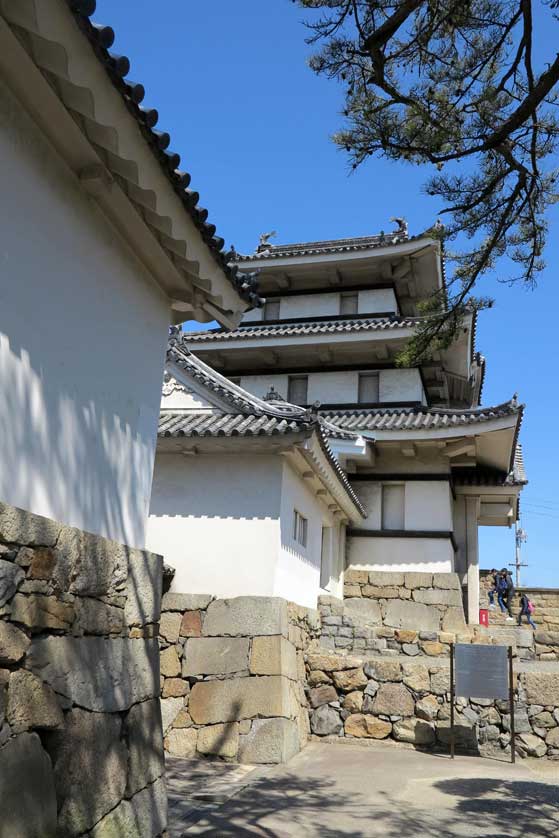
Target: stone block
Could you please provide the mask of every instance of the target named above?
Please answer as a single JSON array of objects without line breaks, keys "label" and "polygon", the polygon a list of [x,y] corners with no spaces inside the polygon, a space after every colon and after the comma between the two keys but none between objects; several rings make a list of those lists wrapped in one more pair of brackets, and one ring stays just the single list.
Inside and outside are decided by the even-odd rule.
[{"label": "stone block", "polygon": [[446,651],[446,647],[441,643],[437,641],[423,641],[419,644],[426,655],[435,657],[438,656],[442,656]]},{"label": "stone block", "polygon": [[397,741],[410,743],[420,747],[429,747],[434,745],[436,740],[435,732],[433,727],[425,721],[418,718],[407,718],[395,722],[393,728],[393,736]]},{"label": "stone block", "polygon": [[344,597],[361,597],[361,587],[358,585],[344,584]]},{"label": "stone block", "polygon": [[439,629],[440,617],[440,613],[436,607],[418,602],[409,601],[389,600],[386,605],[386,609],[384,621],[386,625],[396,628],[410,629],[414,630],[421,629],[435,632]]},{"label": "stone block", "polygon": [[160,709],[163,735],[165,735],[173,725],[178,715],[184,708],[184,697],[177,697],[163,698],[160,702]]},{"label": "stone block", "polygon": [[559,727],[555,727],[547,732],[546,737],[546,743],[548,747],[553,748],[559,748]]},{"label": "stone block", "polygon": [[127,714],[124,725],[124,729],[128,745],[128,762],[126,796],[130,796],[141,790],[148,784],[153,782],[164,774],[164,759],[162,725],[160,703],[158,699],[152,699],[133,706]]},{"label": "stone block", "polygon": [[249,733],[240,737],[238,762],[249,764],[276,764],[288,762],[300,749],[300,735],[296,721],[281,718],[259,719],[253,722]]},{"label": "stone block", "polygon": [[435,696],[431,695],[428,695],[416,702],[415,709],[416,715],[421,719],[432,721],[436,719],[439,711],[440,705]]},{"label": "stone block", "polygon": [[188,758],[193,758],[196,754],[196,749],[198,734],[198,730],[191,727],[187,728],[174,728],[169,730],[165,738],[165,750],[173,756]]},{"label": "stone block", "polygon": [[368,661],[364,668],[365,673],[368,677],[380,682],[393,681],[393,682],[402,681],[402,667],[398,661],[380,660]]},{"label": "stone block", "polygon": [[2,606],[13,597],[22,581],[25,579],[25,574],[19,565],[12,562],[6,561],[0,558],[0,606]]},{"label": "stone block", "polygon": [[192,726],[193,724],[192,720],[187,710],[183,708],[179,712],[175,718],[173,722],[173,728],[187,728]]},{"label": "stone block", "polygon": [[0,751],[0,797],[1,803],[0,834],[6,838],[57,838],[57,805],[53,772],[51,762],[36,733],[24,733],[9,740]]},{"label": "stone block", "polygon": [[209,754],[229,758],[236,758],[239,746],[239,728],[237,722],[228,722],[230,723],[212,725],[198,729],[197,748],[198,752],[204,754]]},{"label": "stone block", "polygon": [[534,724],[539,727],[548,729],[556,727],[556,721],[553,716],[549,711],[545,711],[531,717]]},{"label": "stone block", "polygon": [[420,653],[420,649],[418,645],[414,644],[405,643],[401,645],[403,653],[409,656],[416,656]]},{"label": "stone block", "polygon": [[383,683],[379,688],[373,702],[372,712],[378,715],[387,715],[414,716],[414,701],[411,694],[404,684],[388,683]]},{"label": "stone block", "polygon": [[190,691],[190,687],[189,682],[180,678],[166,678],[163,685],[162,696],[163,698],[174,697],[185,697]]},{"label": "stone block", "polygon": [[177,652],[175,646],[170,646],[160,652],[160,672],[162,676],[171,678],[179,676],[181,673],[181,663]]},{"label": "stone block", "polygon": [[402,676],[404,684],[415,692],[426,692],[430,690],[431,685],[428,667],[423,664],[410,663],[404,662],[402,665]]},{"label": "stone block", "polygon": [[535,642],[539,644],[550,646],[559,646],[559,632],[551,631],[542,631],[540,630],[535,632]]},{"label": "stone block", "polygon": [[165,612],[161,614],[159,625],[159,634],[160,638],[170,644],[174,644],[178,642],[182,619],[181,614],[177,612]]},{"label": "stone block", "polygon": [[461,587],[458,574],[454,573],[433,573],[433,587],[440,589],[454,589],[461,592]]},{"label": "stone block", "polygon": [[406,572],[404,575],[404,586],[409,589],[424,588],[431,588],[433,581],[433,574],[422,572]]},{"label": "stone block", "polygon": [[534,634],[532,630],[527,628],[516,628],[515,633],[516,643],[518,647],[527,648],[531,648],[534,644]]},{"label": "stone block", "polygon": [[530,733],[520,733],[518,739],[524,748],[528,756],[535,757],[544,757],[547,751],[547,745],[543,740],[534,734]]},{"label": "stone block", "polygon": [[250,673],[260,675],[283,675],[293,680],[297,680],[298,676],[297,663],[297,652],[292,643],[279,634],[274,636],[261,636],[253,638],[250,659]]},{"label": "stone block", "polygon": [[368,625],[379,625],[382,621],[380,605],[376,600],[362,598],[349,598],[344,601],[344,613],[356,621]]},{"label": "stone block", "polygon": [[370,585],[365,585],[362,589],[362,596],[377,599],[383,598],[387,599],[400,597],[399,589],[396,587],[382,587]]},{"label": "stone block", "polygon": [[0,620],[0,665],[12,664],[20,661],[24,656],[30,644],[30,640],[25,633],[15,626],[5,621]]},{"label": "stone block", "polygon": [[450,677],[449,670],[441,668],[431,672],[430,683],[431,681],[431,691],[436,695],[443,695],[450,690]]},{"label": "stone block", "polygon": [[35,639],[28,650],[27,666],[44,680],[58,693],[68,698],[81,707],[98,712],[117,712],[127,710],[134,704],[159,695],[159,653],[157,640],[133,640],[122,638],[113,638],[109,642],[99,637],[78,637],[51,636]]},{"label": "stone block", "polygon": [[398,642],[411,644],[416,642],[418,635],[417,631],[401,629],[402,630],[396,630],[395,634],[395,638]]},{"label": "stone block", "polygon": [[373,716],[356,713],[349,716],[345,721],[344,728],[346,736],[350,736],[358,738],[384,739],[389,736],[392,730],[392,723],[379,719]]},{"label": "stone block", "polygon": [[180,625],[179,634],[182,637],[200,637],[202,633],[202,619],[200,610],[194,611],[186,611],[182,616]]},{"label": "stone block", "polygon": [[368,576],[368,582],[371,586],[388,587],[398,587],[404,585],[404,574],[400,572],[382,571],[369,571]]},{"label": "stone block", "polygon": [[30,550],[31,558],[27,573],[27,578],[31,580],[49,580],[52,578],[57,559],[55,550],[49,547],[38,547],[34,548],[24,548]]},{"label": "stone block", "polygon": [[346,568],[344,575],[344,583],[349,584],[367,584],[369,579],[369,572],[364,570],[359,570],[351,568]]},{"label": "stone block", "polygon": [[231,674],[248,670],[249,646],[249,638],[239,637],[201,637],[199,638],[190,638],[186,641],[182,664],[182,677],[188,677],[198,675],[208,675],[213,674],[220,675]]},{"label": "stone block", "polygon": [[263,676],[255,678],[249,677],[196,683],[191,690],[189,702],[189,712],[195,724],[208,724],[235,721],[246,718],[262,717],[266,718],[278,716],[290,717],[292,705],[290,699],[289,680],[282,676]]},{"label": "stone block", "polygon": [[335,688],[331,685],[323,685],[318,687],[311,689],[309,693],[309,702],[311,707],[315,709],[323,705],[337,700],[338,696]]},{"label": "stone block", "polygon": [[53,690],[34,674],[25,670],[17,670],[10,675],[6,716],[8,722],[13,732],[16,733],[32,729],[53,729],[63,725],[63,715]]},{"label": "stone block", "polygon": [[153,838],[164,833],[167,822],[167,797],[164,779],[159,779],[135,795],[129,800],[124,800],[98,823],[89,834],[91,838]]},{"label": "stone block", "polygon": [[35,545],[54,546],[58,538],[63,525],[48,518],[43,517],[13,506],[0,502],[0,541],[22,545]]},{"label": "stone block", "polygon": [[343,703],[343,709],[351,714],[360,713],[363,707],[364,693],[358,690],[348,693],[345,697]]},{"label": "stone block", "polygon": [[559,706],[559,672],[525,672],[522,677],[526,692],[526,696],[528,703]]},{"label": "stone block", "polygon": [[243,636],[282,635],[287,637],[288,631],[287,604],[285,600],[275,597],[242,596],[237,598],[216,600],[209,605],[204,622],[203,631],[203,636]]},{"label": "stone block", "polygon": [[342,722],[338,711],[329,705],[323,705],[312,712],[310,719],[310,724],[311,730],[315,735],[322,736],[328,736],[337,735],[342,729]]},{"label": "stone block", "polygon": [[149,624],[158,623],[160,619],[163,575],[163,557],[143,550],[133,549],[128,549],[128,572],[126,583],[125,621],[128,626],[141,626]]},{"label": "stone block", "polygon": [[56,546],[57,560],[53,575],[59,589],[83,595],[97,597],[111,593],[117,587],[125,583],[127,575],[127,554],[130,548],[111,540],[71,527],[62,527]]},{"label": "stone block", "polygon": [[161,607],[162,612],[169,611],[176,611],[180,612],[201,610],[205,610],[213,599],[212,595],[168,592],[163,595]]},{"label": "stone block", "polygon": [[15,595],[11,602],[11,620],[25,626],[35,633],[47,629],[56,629],[67,630],[75,617],[74,605],[60,600],[56,596],[33,595],[27,595],[19,593]]},{"label": "stone block", "polygon": [[330,653],[326,654],[323,652],[313,652],[308,654],[307,659],[309,667],[311,671],[316,670],[327,672],[331,672],[346,669],[353,669],[362,665],[362,659],[347,655]]},{"label": "stone block", "polygon": [[104,603],[92,598],[80,597],[75,600],[76,618],[73,630],[89,634],[107,635],[120,633],[124,627],[124,609]]},{"label": "stone block", "polygon": [[462,595],[460,590],[452,589],[440,589],[434,588],[432,589],[419,589],[413,591],[413,601],[423,603],[429,605],[462,606]]},{"label": "stone block", "polygon": [[80,835],[88,830],[121,801],[125,793],[127,772],[127,749],[121,738],[121,718],[116,714],[92,713],[75,707],[65,715],[65,729],[54,731],[48,736],[47,749],[53,763],[59,813],[59,829],[61,835]]},{"label": "stone block", "polygon": [[362,668],[355,668],[357,669],[337,671],[333,672],[332,675],[335,686],[339,689],[347,692],[362,688],[366,686],[368,681],[367,677],[364,673]]}]

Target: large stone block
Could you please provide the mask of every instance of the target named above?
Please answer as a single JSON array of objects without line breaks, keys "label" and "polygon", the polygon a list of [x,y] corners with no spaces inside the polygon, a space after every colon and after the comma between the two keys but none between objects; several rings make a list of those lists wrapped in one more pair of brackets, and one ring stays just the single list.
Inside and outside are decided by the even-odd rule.
[{"label": "large stone block", "polygon": [[378,571],[370,571],[368,574],[368,581],[371,586],[381,586],[390,587],[394,586],[398,587],[404,585],[404,574],[400,572]]},{"label": "large stone block", "polygon": [[74,604],[60,601],[56,596],[33,595],[26,595],[18,592],[14,597],[11,603],[11,620],[25,626],[34,632],[38,632],[47,629],[55,629],[68,630],[75,617]]},{"label": "large stone block", "polygon": [[163,734],[165,735],[185,706],[184,697],[177,697],[164,698],[160,702],[160,709],[162,721],[162,726]]},{"label": "large stone block", "polygon": [[77,708],[66,714],[64,729],[52,732],[47,739],[47,748],[53,762],[59,812],[60,835],[77,836],[88,830],[121,801],[125,793],[127,770],[127,749],[121,738],[121,718],[116,714],[93,713]]},{"label": "large stone block", "polygon": [[402,681],[402,667],[399,661],[394,661],[377,659],[368,662],[365,666],[365,673],[368,677],[381,682],[389,681],[394,682]]},{"label": "large stone block", "polygon": [[389,715],[414,716],[414,701],[411,694],[404,684],[398,683],[383,683],[379,688],[374,699],[372,708],[372,712],[378,715]]},{"label": "large stone block", "polygon": [[203,636],[242,636],[281,635],[288,637],[288,627],[287,604],[285,600],[275,597],[257,597],[244,596],[236,598],[216,600],[209,605],[204,622],[203,631]]},{"label": "large stone block", "polygon": [[4,503],[0,503],[0,541],[22,545],[36,545],[53,546],[58,539],[62,525],[50,519],[42,517]]},{"label": "large stone block", "polygon": [[[202,611],[186,611],[182,616],[180,624],[179,635],[182,637],[200,637],[202,632]],[[168,612],[165,616],[172,616]]]},{"label": "large stone block", "polygon": [[433,587],[441,589],[454,589],[461,592],[461,587],[458,575],[457,573],[433,573]]},{"label": "large stone block", "polygon": [[160,639],[169,643],[173,644],[178,641],[182,617],[180,613],[174,612],[165,612],[161,614],[159,625],[159,635]]},{"label": "large stone block", "polygon": [[436,607],[418,602],[389,600],[386,605],[386,609],[384,621],[386,625],[396,628],[400,628],[427,631],[436,631],[439,629],[440,617],[440,613]]},{"label": "large stone block", "polygon": [[406,572],[404,575],[404,580],[405,587],[409,589],[422,588],[428,588],[432,587],[433,581],[433,574],[422,572]]},{"label": "large stone block", "polygon": [[183,728],[170,729],[165,739],[165,747],[167,752],[173,756],[188,758],[193,758],[196,754],[196,749],[198,730],[191,728]]},{"label": "large stone block", "polygon": [[337,735],[342,729],[343,725],[338,711],[334,708],[328,705],[323,705],[313,711],[310,717],[310,726],[313,733],[319,736],[326,736]]},{"label": "large stone block", "polygon": [[346,720],[344,727],[346,735],[358,738],[384,739],[390,735],[392,728],[391,723],[371,716],[357,713],[349,716]]},{"label": "large stone block", "polygon": [[126,796],[131,796],[160,777],[164,774],[164,760],[162,726],[160,704],[159,699],[151,699],[133,706],[128,713],[125,720],[124,728],[128,745],[128,763]]},{"label": "large stone block", "polygon": [[424,664],[403,662],[402,667],[404,684],[415,692],[425,692],[429,691],[431,686],[429,670]]},{"label": "large stone block", "polygon": [[129,549],[127,558],[128,572],[125,590],[126,596],[125,611],[125,620],[128,626],[141,626],[160,622],[163,573],[163,557],[147,551],[133,549]]},{"label": "large stone block", "polygon": [[230,674],[248,670],[249,644],[248,638],[240,637],[202,637],[200,638],[190,638],[186,641],[182,664],[182,673],[183,677],[198,675],[221,674]]},{"label": "large stone block", "polygon": [[5,621],[0,620],[0,665],[17,663],[25,654],[30,644],[30,641],[26,634],[15,626]]},{"label": "large stone block", "polygon": [[443,632],[466,632],[466,624],[463,606],[461,605],[458,607],[451,607],[447,608],[443,615],[442,624],[442,628]]},{"label": "large stone block", "polygon": [[314,709],[334,701],[338,701],[338,696],[334,687],[328,683],[309,690],[309,700],[310,706]]},{"label": "large stone block", "polygon": [[362,668],[356,668],[356,669],[333,672],[332,676],[335,684],[338,689],[348,692],[367,686],[368,678],[364,673]]},{"label": "large stone block", "polygon": [[160,674],[166,678],[175,678],[181,674],[181,663],[177,652],[175,646],[171,646],[160,652]]},{"label": "large stone block", "polygon": [[282,718],[254,720],[250,732],[240,737],[239,754],[238,758],[241,763],[254,764],[275,764],[287,762],[300,750],[300,740],[297,722]]},{"label": "large stone block", "polygon": [[41,729],[53,729],[63,725],[63,715],[53,690],[34,674],[25,670],[18,670],[10,674],[6,717],[14,733],[36,728]]},{"label": "large stone block", "polygon": [[445,589],[433,588],[431,589],[421,589],[413,591],[413,601],[423,603],[429,605],[462,606],[462,595],[460,590],[454,589]]},{"label": "large stone block", "polygon": [[344,613],[359,623],[371,625],[379,625],[382,621],[380,606],[378,602],[373,599],[361,598],[349,598],[344,601]]},{"label": "large stone block", "polygon": [[297,680],[298,676],[297,665],[297,653],[294,645],[281,635],[254,637],[250,657],[250,673],[261,675],[283,675],[293,680]]},{"label": "large stone block", "polygon": [[7,742],[0,750],[0,835],[4,838],[57,838],[57,805],[53,773],[50,759],[42,747],[38,734],[23,733]]},{"label": "large stone block", "polygon": [[135,795],[129,800],[124,800],[98,823],[90,833],[90,838],[155,838],[163,833],[167,824],[167,797],[164,779],[160,779]]},{"label": "large stone block", "polygon": [[393,736],[398,741],[414,744],[418,746],[428,747],[434,745],[436,738],[434,728],[428,723],[417,718],[407,718],[399,721],[395,722],[393,729]]},{"label": "large stone block", "polygon": [[210,754],[230,758],[236,758],[239,746],[239,726],[237,722],[228,722],[230,723],[212,725],[198,729],[197,748],[198,752],[204,754]]},{"label": "large stone block", "polygon": [[16,592],[19,585],[25,577],[24,571],[15,563],[0,559],[0,607],[4,605]]},{"label": "large stone block", "polygon": [[65,696],[81,707],[98,712],[117,712],[127,710],[134,704],[159,695],[159,653],[157,640],[131,640],[123,638],[78,637],[51,636],[37,639],[32,642],[27,658],[27,666],[51,686],[56,692]]},{"label": "large stone block", "polygon": [[189,701],[189,712],[195,724],[212,724],[257,717],[290,717],[292,708],[289,687],[290,681],[282,676],[264,676],[255,678],[249,677],[196,683],[192,688]]},{"label": "large stone block", "polygon": [[550,646],[559,646],[559,632],[553,631],[541,631],[535,631],[535,642],[539,644]]},{"label": "large stone block", "polygon": [[559,706],[559,672],[525,672],[522,677],[526,693],[527,702],[533,704]]},{"label": "large stone block", "polygon": [[213,599],[212,595],[182,593],[168,592],[163,596],[161,608],[162,612],[169,611],[185,612],[186,611],[205,610]]},{"label": "large stone block", "polygon": [[313,652],[308,654],[307,660],[311,671],[316,670],[326,672],[331,672],[346,669],[353,669],[362,665],[362,661],[360,658],[338,654],[327,654],[323,652]]},{"label": "large stone block", "polygon": [[124,614],[123,609],[88,597],[78,597],[75,602],[76,616],[74,631],[79,631],[88,634],[96,634],[100,635],[117,634],[122,631],[124,624]]},{"label": "large stone block", "polygon": [[127,576],[127,555],[129,548],[122,544],[75,528],[63,527],[56,546],[57,560],[53,576],[60,590],[97,597],[114,592],[114,588],[124,584]]}]

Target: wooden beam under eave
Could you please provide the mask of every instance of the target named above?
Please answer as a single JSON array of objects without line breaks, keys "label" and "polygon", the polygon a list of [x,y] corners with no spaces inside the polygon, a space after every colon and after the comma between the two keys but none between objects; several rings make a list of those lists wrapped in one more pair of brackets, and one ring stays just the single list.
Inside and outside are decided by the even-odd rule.
[{"label": "wooden beam under eave", "polygon": [[452,459],[463,455],[474,456],[476,452],[475,439],[467,439],[459,440],[453,443],[447,443],[442,452],[443,456],[446,456]]},{"label": "wooden beam under eave", "polygon": [[417,454],[416,446],[412,443],[407,443],[403,445],[402,444],[400,449],[403,456],[411,458],[415,457]]}]

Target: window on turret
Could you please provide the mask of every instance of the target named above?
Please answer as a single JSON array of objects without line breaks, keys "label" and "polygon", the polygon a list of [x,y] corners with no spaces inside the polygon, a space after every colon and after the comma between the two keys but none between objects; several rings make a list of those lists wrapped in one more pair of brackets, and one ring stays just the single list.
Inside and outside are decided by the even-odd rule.
[{"label": "window on turret", "polygon": [[280,300],[269,300],[264,304],[263,319],[266,320],[275,320],[279,319],[280,315]]},{"label": "window on turret", "polygon": [[289,376],[288,381],[288,402],[294,404],[303,405],[307,405],[308,381],[308,376]]},{"label": "window on turret", "polygon": [[347,315],[356,314],[358,311],[358,293],[342,293],[340,296],[340,314]]},{"label": "window on turret", "polygon": [[293,525],[293,540],[300,544],[301,546],[305,547],[307,546],[308,520],[304,517],[296,510],[294,510]]},{"label": "window on turret", "polygon": [[379,400],[379,377],[378,373],[374,372],[372,373],[360,373],[358,381],[358,403],[377,403]]}]

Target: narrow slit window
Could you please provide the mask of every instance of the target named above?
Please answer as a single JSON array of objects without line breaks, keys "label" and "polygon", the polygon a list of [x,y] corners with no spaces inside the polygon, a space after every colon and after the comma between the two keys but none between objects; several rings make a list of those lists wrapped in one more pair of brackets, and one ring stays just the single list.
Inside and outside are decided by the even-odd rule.
[{"label": "narrow slit window", "polygon": [[308,520],[296,510],[294,510],[293,523],[293,540],[295,541],[303,547],[307,547],[308,525]]},{"label": "narrow slit window", "polygon": [[378,373],[359,373],[358,388],[358,403],[378,403],[379,399],[379,378]]},{"label": "narrow slit window", "polygon": [[342,293],[340,297],[340,314],[345,315],[352,315],[358,313],[358,293]]},{"label": "narrow slit window", "polygon": [[280,299],[276,300],[270,300],[266,302],[264,306],[263,319],[266,320],[276,320],[280,318]]},{"label": "narrow slit window", "polygon": [[307,405],[308,380],[308,376],[290,376],[288,380],[288,402],[299,405]]}]

